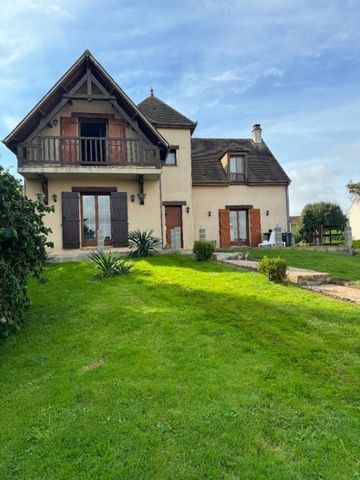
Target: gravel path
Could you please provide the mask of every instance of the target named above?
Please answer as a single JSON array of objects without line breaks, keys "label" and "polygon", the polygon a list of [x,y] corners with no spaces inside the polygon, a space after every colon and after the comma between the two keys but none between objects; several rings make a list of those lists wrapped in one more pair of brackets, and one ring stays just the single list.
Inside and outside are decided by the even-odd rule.
[{"label": "gravel path", "polygon": [[341,300],[350,301],[360,305],[360,289],[358,288],[345,285],[339,285],[329,283],[331,284],[311,285],[304,287],[312,291],[331,296]]}]

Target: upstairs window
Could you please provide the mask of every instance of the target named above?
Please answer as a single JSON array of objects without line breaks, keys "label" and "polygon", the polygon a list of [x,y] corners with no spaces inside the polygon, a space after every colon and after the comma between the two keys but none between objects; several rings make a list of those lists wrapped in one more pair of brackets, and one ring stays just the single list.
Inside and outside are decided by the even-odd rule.
[{"label": "upstairs window", "polygon": [[170,150],[167,156],[165,161],[165,165],[175,165],[177,164],[176,151],[177,150],[173,149],[171,150]]},{"label": "upstairs window", "polygon": [[229,163],[229,171],[230,181],[235,182],[244,182],[245,180],[245,160],[244,156],[230,156]]}]

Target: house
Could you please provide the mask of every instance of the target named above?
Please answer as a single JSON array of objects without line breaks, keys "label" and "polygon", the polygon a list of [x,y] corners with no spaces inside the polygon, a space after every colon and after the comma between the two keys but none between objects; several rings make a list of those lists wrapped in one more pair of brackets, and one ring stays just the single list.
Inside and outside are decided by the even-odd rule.
[{"label": "house", "polygon": [[278,224],[285,230],[289,229],[288,187],[290,180],[263,140],[260,125],[254,125],[252,139],[193,138],[197,124],[157,98],[153,93],[137,106],[133,102],[98,62],[88,50],[75,63],[4,140],[5,145],[17,155],[18,171],[24,178],[26,196],[30,198],[42,198],[46,204],[54,205],[56,211],[47,216],[46,223],[53,230],[49,238],[55,245],[53,253],[57,255],[75,254],[81,249],[94,248],[102,237],[106,245],[121,249],[127,247],[129,229],[152,230],[161,240],[163,247],[191,249],[194,241],[201,236],[214,241],[220,246],[247,245],[257,246],[266,231]]},{"label": "house", "polygon": [[289,219],[290,231],[292,232],[299,227],[300,222],[301,218],[301,216],[290,216]]},{"label": "house", "polygon": [[349,222],[351,227],[353,240],[359,240],[360,238],[360,199],[354,199],[354,200],[349,210],[348,214]]}]

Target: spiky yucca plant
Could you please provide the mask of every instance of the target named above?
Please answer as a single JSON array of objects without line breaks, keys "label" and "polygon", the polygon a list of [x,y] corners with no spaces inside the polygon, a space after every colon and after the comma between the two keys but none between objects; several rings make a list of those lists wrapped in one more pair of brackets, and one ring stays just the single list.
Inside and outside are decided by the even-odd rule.
[{"label": "spiky yucca plant", "polygon": [[129,233],[129,246],[131,251],[130,255],[134,257],[145,257],[149,256],[154,253],[156,247],[160,246],[160,239],[153,236],[153,230],[146,231],[134,230]]},{"label": "spiky yucca plant", "polygon": [[127,274],[133,268],[133,264],[128,262],[127,260],[121,257],[118,253],[109,251],[92,251],[90,254],[90,258],[93,263],[96,267],[98,271],[95,278],[104,278],[119,275]]}]

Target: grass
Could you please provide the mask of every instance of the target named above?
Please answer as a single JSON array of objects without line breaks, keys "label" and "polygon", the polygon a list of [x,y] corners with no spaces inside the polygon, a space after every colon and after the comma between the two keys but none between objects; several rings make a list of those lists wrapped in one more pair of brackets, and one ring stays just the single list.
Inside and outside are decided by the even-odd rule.
[{"label": "grass", "polygon": [[358,479],[359,399],[359,308],[288,285],[273,285],[254,272],[243,272],[213,263],[199,263],[185,256],[160,256],[137,262],[133,274],[96,282],[89,262],[50,265],[45,272],[49,281],[45,285],[31,284],[32,307],[26,323],[15,339],[7,339],[0,344],[0,480],[165,479],[277,480],[308,479]]},{"label": "grass", "polygon": [[360,255],[352,256],[346,255],[341,253],[291,249],[259,248],[248,249],[250,258],[261,258],[265,255],[269,257],[280,257],[286,260],[288,266],[292,266],[302,268],[306,268],[330,273],[334,278],[351,281],[360,282]]}]

